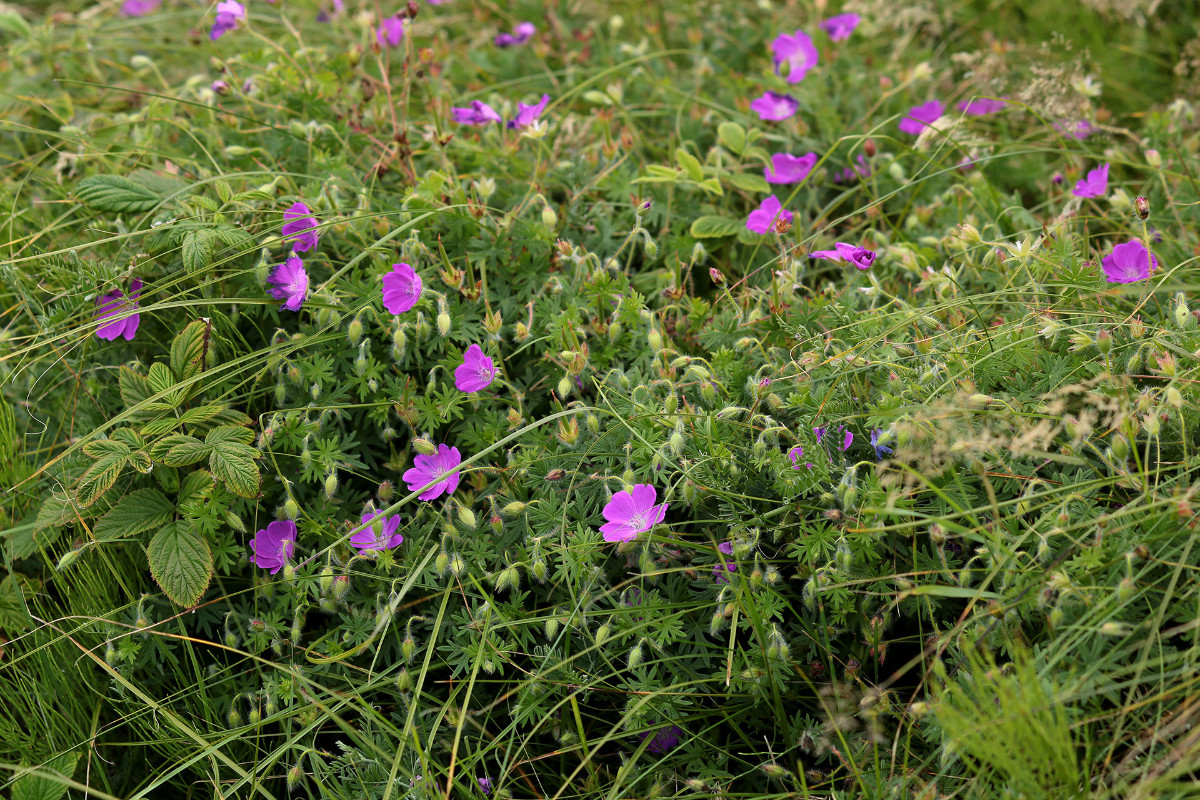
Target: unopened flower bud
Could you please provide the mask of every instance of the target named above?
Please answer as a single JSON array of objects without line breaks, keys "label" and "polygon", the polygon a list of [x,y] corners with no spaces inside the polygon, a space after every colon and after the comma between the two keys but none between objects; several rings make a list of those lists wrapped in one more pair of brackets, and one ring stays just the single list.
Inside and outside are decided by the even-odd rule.
[{"label": "unopened flower bud", "polygon": [[569,374],[565,374],[558,382],[556,387],[558,396],[560,399],[565,398],[570,395],[573,385]]},{"label": "unopened flower bud", "polygon": [[1163,162],[1161,155],[1156,149],[1147,149],[1144,154],[1148,165],[1153,168],[1157,169],[1161,167]]},{"label": "unopened flower bud", "polygon": [[401,650],[402,656],[406,662],[411,662],[413,656],[415,652],[416,645],[415,641],[411,635],[409,635],[402,641]]},{"label": "unopened flower bud", "polygon": [[435,570],[439,575],[444,574],[449,570],[449,556],[445,551],[441,551],[435,559]]},{"label": "unopened flower bud", "polygon": [[662,336],[656,329],[651,328],[647,335],[647,340],[652,354],[656,354],[662,350],[663,342]]},{"label": "unopened flower bud", "polygon": [[447,336],[451,329],[451,318],[449,314],[443,311],[437,315],[437,327],[440,335],[444,337]]},{"label": "unopened flower bud", "polygon": [[288,771],[286,779],[286,788],[290,791],[294,789],[304,777],[304,773],[299,764],[295,765]]},{"label": "unopened flower bud", "polygon": [[529,334],[529,330],[525,323],[518,321],[515,325],[514,330],[514,334],[517,341],[522,342],[528,338]]},{"label": "unopened flower bud", "polygon": [[422,437],[418,437],[412,440],[412,447],[419,453],[425,455],[433,455],[437,453],[437,448],[429,439]]},{"label": "unopened flower bud", "polygon": [[355,317],[348,325],[347,330],[347,335],[350,345],[357,346],[362,337],[363,331],[363,323],[359,317]]},{"label": "unopened flower bud", "polygon": [[609,636],[611,632],[611,627],[607,624],[602,624],[596,631],[594,639],[597,646],[602,646]]},{"label": "unopened flower bud", "polygon": [[283,507],[284,515],[290,520],[295,520],[299,515],[299,506],[295,499],[289,496],[285,502]]},{"label": "unopened flower bud", "polygon": [[451,574],[456,577],[461,574],[465,567],[465,561],[457,552],[452,554],[451,554],[448,567]]},{"label": "unopened flower bud", "polygon": [[542,215],[542,221],[545,226],[553,230],[557,225],[558,221],[558,217],[555,211],[549,205],[543,206]]},{"label": "unopened flower bud", "polygon": [[1184,401],[1180,392],[1176,386],[1173,384],[1168,386],[1166,392],[1166,399],[1169,404],[1176,409],[1182,408]]},{"label": "unopened flower bud", "polygon": [[1148,435],[1155,436],[1160,432],[1161,424],[1157,413],[1148,413],[1143,420],[1143,428]]},{"label": "unopened flower bud", "polygon": [[557,617],[552,615],[546,619],[545,628],[546,638],[551,641],[556,638],[560,626],[560,622]]},{"label": "unopened flower bud", "polygon": [[1148,219],[1150,215],[1150,206],[1147,198],[1139,196],[1134,199],[1135,211],[1139,219],[1143,220],[1143,221]]},{"label": "unopened flower bud", "polygon": [[726,279],[721,271],[714,267],[710,267],[708,271],[711,279],[713,283],[719,286],[724,285]]},{"label": "unopened flower bud", "polygon": [[489,525],[494,535],[500,535],[504,529],[503,521],[499,515],[495,514],[490,516]]},{"label": "unopened flower bud", "polygon": [[1095,338],[1095,344],[1099,352],[1103,355],[1108,355],[1112,350],[1113,342],[1111,333],[1102,328],[1097,331]]},{"label": "unopened flower bud", "polygon": [[346,575],[340,575],[335,577],[332,588],[332,599],[341,602],[349,590],[350,586],[350,578]]},{"label": "unopened flower bud", "polygon": [[403,668],[397,676],[396,685],[397,689],[402,693],[406,693],[412,689],[412,677],[407,668]]},{"label": "unopened flower bud", "polygon": [[538,559],[533,562],[530,567],[530,572],[534,578],[541,583],[545,583],[548,571],[547,563],[543,559]]},{"label": "unopened flower bud", "polygon": [[469,530],[473,530],[477,525],[477,519],[473,511],[466,506],[460,505],[458,508],[458,517],[461,524]]},{"label": "unopened flower bud", "polygon": [[332,499],[336,493],[338,486],[338,479],[335,471],[331,471],[324,477],[324,490],[327,498]]},{"label": "unopened flower bud", "polygon": [[640,642],[630,650],[627,659],[627,664],[630,669],[634,669],[642,664],[644,657],[644,652]]}]

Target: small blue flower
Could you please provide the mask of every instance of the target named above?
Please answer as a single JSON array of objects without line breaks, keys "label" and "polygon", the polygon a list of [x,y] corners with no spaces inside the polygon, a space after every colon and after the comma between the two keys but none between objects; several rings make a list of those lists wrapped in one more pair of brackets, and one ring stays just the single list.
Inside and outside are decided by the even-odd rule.
[{"label": "small blue flower", "polygon": [[874,448],[877,461],[881,461],[884,454],[893,454],[893,448],[879,443],[880,438],[890,437],[890,433],[886,433],[880,429],[877,428],[872,431],[870,438],[870,443]]}]

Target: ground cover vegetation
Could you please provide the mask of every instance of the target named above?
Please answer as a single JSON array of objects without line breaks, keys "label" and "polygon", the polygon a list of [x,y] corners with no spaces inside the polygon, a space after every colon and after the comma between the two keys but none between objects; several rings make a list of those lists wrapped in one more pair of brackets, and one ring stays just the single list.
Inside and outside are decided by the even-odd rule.
[{"label": "ground cover vegetation", "polygon": [[630,798],[1156,798],[1196,796],[1200,589],[1195,477],[1200,460],[1196,286],[1200,54],[1196,9],[1164,0],[1036,2],[470,2],[70,0],[0,6],[0,200],[6,212],[0,268],[0,781],[14,797]]}]

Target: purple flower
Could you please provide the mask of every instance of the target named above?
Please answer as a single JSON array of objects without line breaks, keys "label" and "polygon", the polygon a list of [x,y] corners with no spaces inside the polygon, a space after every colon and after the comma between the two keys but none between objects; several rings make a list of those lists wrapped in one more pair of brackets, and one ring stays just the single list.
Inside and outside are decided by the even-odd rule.
[{"label": "purple flower", "polygon": [[492,784],[491,779],[485,776],[477,779],[477,782],[483,794],[486,796],[490,795],[492,790]]},{"label": "purple flower", "polygon": [[1087,120],[1078,120],[1071,122],[1062,122],[1054,123],[1053,127],[1058,131],[1070,136],[1081,141],[1087,139],[1092,132],[1092,124]]},{"label": "purple flower", "polygon": [[493,381],[497,371],[492,359],[485,355],[479,345],[473,343],[464,354],[463,363],[455,369],[455,383],[458,390],[464,392],[476,392],[488,387]]},{"label": "purple flower", "polygon": [[864,247],[838,242],[835,246],[835,250],[814,251],[809,257],[839,261],[847,261],[861,270],[869,269],[876,257],[876,253]]},{"label": "purple flower", "polygon": [[1107,193],[1108,179],[1110,164],[1106,163],[1099,167],[1088,172],[1086,179],[1078,180],[1072,194],[1077,197],[1084,198],[1100,197]]},{"label": "purple flower", "polygon": [[737,571],[738,567],[736,562],[732,561],[726,561],[713,566],[712,574],[717,583],[726,584],[730,582],[729,574]]},{"label": "purple flower", "polygon": [[1111,253],[1103,257],[1101,265],[1108,283],[1130,283],[1147,279],[1158,266],[1157,260],[1140,241],[1134,240],[1114,247]]},{"label": "purple flower", "polygon": [[399,315],[411,309],[421,296],[423,286],[420,278],[408,263],[397,263],[392,265],[392,270],[384,275],[382,279],[382,294],[384,307],[393,315]]},{"label": "purple flower", "polygon": [[281,308],[292,311],[298,311],[305,301],[309,284],[308,276],[300,257],[293,254],[285,262],[274,269],[268,278],[268,283],[274,284],[276,288],[270,289],[270,294],[276,299],[284,301]]},{"label": "purple flower", "polygon": [[400,545],[404,539],[398,531],[401,520],[400,515],[384,516],[378,511],[369,511],[361,515],[360,523],[364,524],[371,523],[369,526],[351,536],[348,541],[361,552],[366,553],[392,549]]},{"label": "purple flower", "polygon": [[510,129],[524,128],[530,125],[539,118],[541,114],[545,109],[550,99],[549,94],[543,94],[538,104],[530,105],[518,102],[518,112],[515,118],[508,121],[507,126]]},{"label": "purple flower", "polygon": [[847,450],[853,441],[854,435],[851,431],[847,430],[843,427],[840,429],[844,431],[843,440],[840,450],[843,452]]},{"label": "purple flower", "polygon": [[401,478],[408,484],[409,491],[415,491],[427,485],[432,484],[417,497],[424,501],[432,500],[443,494],[450,495],[457,489],[462,472],[455,470],[461,462],[461,454],[457,448],[439,444],[437,453],[433,455],[418,454],[414,458],[414,467],[405,472]]},{"label": "purple flower", "polygon": [[944,108],[941,102],[935,99],[923,104],[912,107],[907,114],[900,122],[898,127],[901,132],[917,135],[929,124],[943,116]]},{"label": "purple flower", "polygon": [[809,174],[818,160],[818,156],[812,151],[802,156],[795,156],[785,153],[776,154],[772,156],[772,168],[764,168],[764,177],[768,183],[777,184],[789,184],[802,182]]},{"label": "purple flower", "polygon": [[872,430],[870,438],[870,445],[874,448],[877,461],[881,461],[884,454],[892,454],[894,449],[880,443],[880,439],[889,436],[880,429],[877,428]]},{"label": "purple flower", "polygon": [[822,442],[824,436],[828,428],[824,426],[816,426],[812,428],[812,429],[818,444]]},{"label": "purple flower", "polygon": [[111,341],[122,335],[127,341],[132,341],[140,324],[140,315],[137,311],[140,293],[143,283],[140,279],[133,279],[130,284],[130,291],[127,302],[121,299],[127,297],[122,291],[115,289],[96,298],[96,320],[103,320],[108,317],[120,316],[120,318],[102,325],[94,333],[100,339]]},{"label": "purple flower", "polygon": [[226,81],[218,79],[213,81],[210,87],[215,94],[222,95],[229,91],[229,85]]},{"label": "purple flower", "polygon": [[[670,727],[664,728],[655,733],[646,748],[647,752],[662,754],[678,745],[684,730],[672,724]],[[639,739],[644,740],[651,736],[650,731],[639,733]]]},{"label": "purple flower", "polygon": [[761,234],[766,234],[772,230],[776,223],[776,219],[781,219],[788,223],[792,221],[793,217],[792,213],[782,208],[781,202],[774,194],[765,199],[757,210],[751,212],[746,223],[746,229]]},{"label": "purple flower", "polygon": [[494,122],[501,122],[502,118],[493,108],[479,100],[471,101],[470,107],[452,107],[451,111],[455,122],[466,125],[481,126]]},{"label": "purple flower", "polygon": [[121,12],[124,16],[135,17],[139,17],[144,16],[158,9],[161,4],[162,0],[125,0],[121,8]]},{"label": "purple flower", "polygon": [[237,27],[238,23],[246,19],[246,12],[244,6],[236,0],[221,0],[216,7],[216,13],[213,26],[210,32],[210,40],[217,40],[225,33]]},{"label": "purple flower", "polygon": [[799,110],[799,103],[789,95],[783,94],[777,94],[768,90],[761,96],[753,100],[750,104],[750,110],[757,112],[762,120],[776,121],[786,119],[794,115]]},{"label": "purple flower", "polygon": [[833,183],[839,183],[848,182],[857,178],[865,178],[871,175],[872,169],[870,164],[866,157],[860,154],[856,158],[857,165],[852,167],[847,167],[833,176]]},{"label": "purple flower", "polygon": [[[793,465],[793,469],[800,469],[799,461],[804,455],[803,449],[801,445],[796,445],[787,452],[787,456]],[[805,466],[810,469],[814,466],[811,462],[805,462]],[[818,442],[821,440],[818,437]]]},{"label": "purple flower", "polygon": [[732,555],[733,551],[733,547],[732,542],[728,541],[718,544],[717,550],[721,553],[727,555]]},{"label": "purple flower", "polygon": [[1007,105],[1006,100],[982,97],[984,98],[974,98],[969,101],[963,101],[958,103],[959,110],[969,116],[981,116],[990,114],[1001,110]]},{"label": "purple flower", "polygon": [[833,16],[819,24],[827,33],[832,41],[836,42],[845,40],[850,36],[860,22],[859,15],[852,13],[846,13]]},{"label": "purple flower", "polygon": [[284,217],[286,221],[281,230],[284,240],[294,239],[292,246],[293,251],[299,253],[314,249],[318,242],[318,235],[317,231],[318,221],[312,216],[309,208],[302,202],[296,202],[288,209],[284,211]]},{"label": "purple flower", "polygon": [[786,63],[789,67],[786,79],[789,83],[799,83],[805,78],[807,71],[817,64],[819,55],[809,36],[801,30],[797,30],[794,35],[781,34],[772,43],[772,48],[776,73],[780,74],[780,67]]},{"label": "purple flower", "polygon": [[505,47],[522,45],[529,41],[537,31],[535,25],[531,22],[526,21],[519,23],[511,34],[502,32],[496,35],[494,42],[498,47]]},{"label": "purple flower", "polygon": [[384,18],[376,32],[376,37],[380,47],[385,46],[396,47],[400,45],[403,39],[405,32],[405,20],[397,14],[391,17]]},{"label": "purple flower", "polygon": [[258,567],[269,570],[271,574],[276,574],[293,555],[297,536],[297,526],[293,520],[272,521],[266,528],[257,531],[251,543],[252,554],[250,561]]},{"label": "purple flower", "polygon": [[604,540],[610,542],[622,542],[631,541],[640,533],[648,530],[664,520],[669,503],[655,505],[657,497],[656,489],[648,484],[638,484],[633,486],[631,491],[616,492],[610,499],[602,512],[607,522],[600,527]]}]

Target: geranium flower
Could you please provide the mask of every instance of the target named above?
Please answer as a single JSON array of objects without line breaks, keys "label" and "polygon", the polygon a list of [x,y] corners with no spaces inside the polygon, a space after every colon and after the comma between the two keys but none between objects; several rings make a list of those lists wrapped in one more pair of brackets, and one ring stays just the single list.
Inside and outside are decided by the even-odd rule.
[{"label": "geranium flower", "polygon": [[244,6],[236,0],[221,0],[217,5],[213,26],[210,32],[210,40],[216,41],[227,32],[237,27],[239,23],[246,19],[246,12]]},{"label": "geranium flower", "polygon": [[522,45],[529,41],[536,33],[536,26],[531,22],[526,21],[519,23],[511,34],[502,32],[496,35],[494,42],[498,47],[506,47]]},{"label": "geranium flower", "polygon": [[713,566],[712,573],[716,583],[727,584],[730,582],[730,573],[736,572],[739,569],[737,563],[733,561],[724,561]]},{"label": "geranium flower", "polygon": [[455,380],[456,388],[463,392],[476,392],[488,387],[493,381],[497,371],[492,359],[485,355],[479,345],[473,343],[464,354],[464,362],[455,369]]},{"label": "geranium flower", "polygon": [[471,101],[470,107],[452,107],[451,112],[455,122],[466,125],[481,126],[496,122],[501,122],[502,118],[493,108],[479,100]]},{"label": "geranium flower", "polygon": [[121,12],[124,16],[135,17],[139,17],[144,16],[158,9],[161,4],[162,0],[125,0],[121,8]]},{"label": "geranium flower", "polygon": [[751,212],[746,223],[746,228],[753,232],[761,234],[766,234],[772,230],[778,218],[790,223],[793,219],[793,214],[783,208],[778,198],[774,194],[765,199],[757,210]]},{"label": "geranium flower", "polygon": [[1082,198],[1089,198],[1102,196],[1107,193],[1108,179],[1110,164],[1106,163],[1099,167],[1089,171],[1086,178],[1078,181],[1072,192],[1074,196]]},{"label": "geranium flower", "polygon": [[794,115],[799,110],[799,103],[789,95],[783,94],[777,94],[768,90],[750,103],[750,110],[757,112],[762,120],[776,121],[786,119]]},{"label": "geranium flower", "polygon": [[856,166],[844,168],[840,173],[833,174],[833,183],[839,183],[852,181],[856,178],[865,178],[870,176],[872,172],[870,163],[865,156],[859,154],[856,160]]},{"label": "geranium flower", "polygon": [[127,303],[124,299],[126,295],[121,291],[115,289],[96,298],[96,320],[103,320],[109,317],[119,316],[120,318],[102,325],[94,332],[99,339],[111,341],[122,335],[127,341],[133,340],[140,323],[140,315],[137,311],[140,293],[143,283],[140,279],[133,279],[130,284],[130,290]]},{"label": "geranium flower", "polygon": [[884,433],[881,429],[877,428],[872,430],[870,438],[870,445],[874,448],[877,461],[881,461],[884,454],[893,454],[893,448],[880,443],[880,438],[889,438],[890,434]]},{"label": "geranium flower", "polygon": [[861,270],[869,269],[876,257],[876,253],[864,247],[838,242],[833,250],[815,251],[809,255],[814,258],[848,262]]},{"label": "geranium flower", "polygon": [[783,34],[777,37],[772,43],[772,48],[776,73],[780,74],[780,67],[786,63],[789,67],[786,79],[789,83],[799,83],[805,78],[807,71],[818,63],[819,54],[810,37],[801,30],[797,30],[793,35]]},{"label": "geranium flower", "polygon": [[293,555],[297,536],[297,526],[293,520],[272,521],[266,528],[257,531],[251,543],[252,554],[250,561],[258,567],[269,570],[271,574],[276,574]]},{"label": "geranium flower", "polygon": [[940,118],[945,110],[943,104],[935,99],[923,104],[912,107],[907,114],[900,122],[898,127],[901,132],[919,135],[926,126]]},{"label": "geranium flower", "polygon": [[670,504],[666,503],[656,505],[657,493],[653,486],[646,484],[637,484],[632,487],[631,491],[621,491],[614,494],[603,509],[602,513],[607,522],[600,527],[604,540],[610,542],[624,542],[633,540],[638,534],[649,530],[656,524],[661,523]]},{"label": "geranium flower", "polygon": [[518,102],[518,112],[515,118],[508,121],[507,126],[510,129],[524,128],[530,125],[539,118],[541,114],[545,109],[550,99],[549,94],[543,94],[539,102],[533,105],[529,105]]},{"label": "geranium flower", "polygon": [[[682,729],[675,725],[671,725],[656,732],[646,748],[647,752],[659,754],[665,753],[679,744],[681,737],[684,733]],[[652,736],[649,731],[638,734],[640,740],[644,740]]]},{"label": "geranium flower", "polygon": [[1006,100],[990,98],[974,98],[968,101],[963,101],[958,103],[958,109],[969,116],[981,116],[997,112],[1003,109],[1007,105]]},{"label": "geranium flower", "polygon": [[400,545],[404,541],[403,537],[398,531],[401,519],[400,515],[384,516],[378,511],[369,511],[362,514],[360,520],[362,524],[370,523],[370,526],[354,534],[349,538],[349,542],[361,552],[366,553],[392,549]]},{"label": "geranium flower", "polygon": [[309,283],[308,276],[300,257],[293,254],[285,262],[274,269],[268,278],[268,283],[274,284],[276,288],[269,290],[270,294],[276,299],[284,301],[281,308],[292,311],[299,311],[306,299]]},{"label": "geranium flower", "polygon": [[813,151],[801,156],[795,156],[785,153],[773,154],[772,159],[772,167],[764,169],[764,176],[767,182],[773,184],[790,184],[802,182],[810,173],[819,158]]},{"label": "geranium flower", "polygon": [[284,211],[285,224],[281,227],[281,233],[285,241],[290,239],[294,240],[292,244],[292,250],[298,253],[314,249],[318,242],[318,235],[317,231],[318,221],[312,216],[309,208],[302,202],[296,202],[288,209]]},{"label": "geranium flower", "polygon": [[397,14],[383,19],[379,27],[376,32],[376,37],[380,47],[385,46],[396,47],[400,45],[403,39],[405,32],[405,20]]},{"label": "geranium flower", "polygon": [[1134,240],[1114,247],[1111,253],[1103,257],[1101,265],[1108,283],[1130,283],[1147,279],[1158,266],[1157,260],[1140,241]]},{"label": "geranium flower", "polygon": [[461,454],[457,448],[439,444],[437,453],[432,455],[419,454],[414,457],[414,466],[405,472],[402,477],[411,492],[433,483],[417,497],[424,501],[432,500],[443,494],[450,495],[457,489],[462,472],[454,470],[461,462]]},{"label": "geranium flower", "polygon": [[832,41],[836,42],[846,40],[853,32],[860,21],[860,15],[852,13],[844,13],[832,17],[820,23],[820,27],[827,33]]},{"label": "geranium flower", "polygon": [[420,298],[423,286],[420,278],[412,267],[406,263],[397,263],[392,265],[392,270],[384,275],[382,279],[382,294],[384,307],[393,315],[399,315],[411,309]]}]

